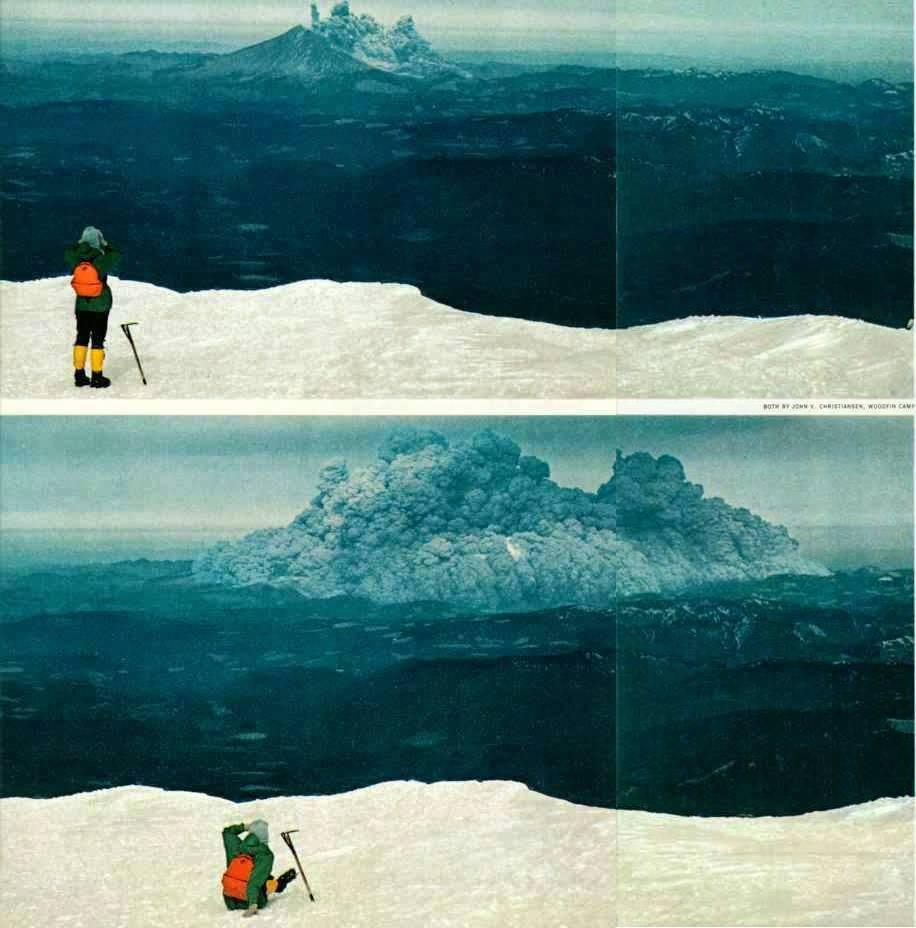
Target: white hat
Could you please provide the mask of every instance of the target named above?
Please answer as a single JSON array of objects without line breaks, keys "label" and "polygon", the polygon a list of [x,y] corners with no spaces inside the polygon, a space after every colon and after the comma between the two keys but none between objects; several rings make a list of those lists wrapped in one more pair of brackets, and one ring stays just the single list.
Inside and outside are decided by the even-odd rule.
[{"label": "white hat", "polygon": [[268,823],[261,819],[256,819],[255,821],[248,823],[247,828],[248,832],[256,836],[262,843],[266,844],[268,843],[269,835]]}]

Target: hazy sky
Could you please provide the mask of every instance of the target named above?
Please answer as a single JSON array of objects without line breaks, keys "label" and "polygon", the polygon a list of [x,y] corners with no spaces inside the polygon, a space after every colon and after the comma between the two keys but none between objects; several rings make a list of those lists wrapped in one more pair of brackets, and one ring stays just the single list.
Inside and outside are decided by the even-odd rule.
[{"label": "hazy sky", "polygon": [[732,0],[621,0],[616,5],[617,50],[625,52],[692,57],[713,63],[720,59],[725,67],[732,60],[749,59],[772,65],[794,66],[849,63],[912,62],[913,7],[911,0],[762,0],[747,4]]},{"label": "hazy sky", "polygon": [[[99,27],[140,37],[145,29],[151,43],[168,34],[174,39],[195,37],[217,42],[224,37],[229,43],[268,37],[299,22],[308,22],[308,3],[295,0],[260,0],[256,3],[233,0],[123,0],[115,5],[105,0],[86,0],[77,7],[67,0],[4,0],[5,21],[20,30],[27,24],[37,28],[80,24],[88,36],[99,31]],[[438,44],[453,47],[478,48],[481,42],[511,48],[533,42],[542,48],[555,42],[568,48],[579,44],[610,49],[613,45],[613,4],[598,0],[527,0],[473,4],[450,0],[350,0],[353,14],[368,13],[385,24],[392,24],[400,15],[413,14],[422,33]],[[329,16],[333,0],[318,0],[322,14]]]},{"label": "hazy sky", "polygon": [[32,418],[4,417],[0,440],[3,463],[0,514],[5,528],[157,528],[217,530],[226,527],[249,528],[285,524],[306,506],[314,491],[319,468],[339,457],[355,466],[373,461],[379,441],[399,422],[440,431],[455,441],[488,426],[512,436],[525,451],[546,458],[558,483],[594,490],[610,476],[615,448],[673,454],[683,461],[689,479],[704,484],[706,491],[786,525],[907,525],[913,518],[913,425],[907,419],[648,417],[477,419],[304,418],[64,417]]},{"label": "hazy sky", "polygon": [[758,0],[752,3],[733,0],[617,0],[615,20],[619,31],[648,32],[669,32],[695,31],[729,33],[737,37],[747,33],[793,34],[804,33],[823,36],[844,33],[858,33],[864,41],[875,35],[908,33],[912,20],[912,4],[907,0],[786,0]]},{"label": "hazy sky", "polygon": [[[351,8],[390,23],[405,12],[414,15],[422,32],[444,48],[562,51],[612,49],[616,45],[619,51],[729,61],[745,58],[774,63],[796,62],[912,60],[912,9],[911,0],[757,0],[753,4],[724,0],[517,0],[472,3],[462,0],[352,0]],[[261,0],[257,3],[234,0],[135,0],[87,0],[76,6],[69,0],[4,0],[4,24],[11,37],[20,37],[29,27],[35,35],[55,29],[71,36],[80,32],[88,43],[127,34],[148,45],[171,40],[195,39],[208,47],[262,39],[305,18],[306,4],[293,0]],[[330,0],[319,3],[325,15],[330,11]]]}]

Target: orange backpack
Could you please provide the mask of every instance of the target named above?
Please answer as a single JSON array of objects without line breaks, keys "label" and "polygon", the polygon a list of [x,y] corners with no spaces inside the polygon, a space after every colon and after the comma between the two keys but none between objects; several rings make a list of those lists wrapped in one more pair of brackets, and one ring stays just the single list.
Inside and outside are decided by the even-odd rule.
[{"label": "orange backpack", "polygon": [[74,271],[71,281],[71,285],[79,297],[97,297],[102,294],[103,284],[94,265],[85,260],[78,263]]},{"label": "orange backpack", "polygon": [[222,878],[223,895],[242,901],[247,901],[247,884],[254,866],[254,860],[252,856],[247,854],[239,854],[231,860]]}]

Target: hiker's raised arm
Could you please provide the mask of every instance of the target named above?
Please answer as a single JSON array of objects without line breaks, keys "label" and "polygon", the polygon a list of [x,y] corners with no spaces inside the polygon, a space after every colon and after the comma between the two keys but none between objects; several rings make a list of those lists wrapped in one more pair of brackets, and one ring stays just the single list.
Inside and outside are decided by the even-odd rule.
[{"label": "hiker's raised arm", "polygon": [[107,243],[102,254],[93,261],[100,274],[106,274],[112,271],[120,261],[122,256],[121,251]]},{"label": "hiker's raised arm", "polygon": [[222,832],[222,836],[227,859],[227,863],[241,852],[241,841],[238,835],[245,831],[245,824],[237,824],[225,827]]}]

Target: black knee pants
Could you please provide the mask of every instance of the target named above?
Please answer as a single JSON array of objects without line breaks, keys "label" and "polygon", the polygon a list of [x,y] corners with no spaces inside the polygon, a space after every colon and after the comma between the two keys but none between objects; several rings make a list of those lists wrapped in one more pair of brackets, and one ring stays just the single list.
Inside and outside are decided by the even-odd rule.
[{"label": "black knee pants", "polygon": [[109,311],[100,312],[83,310],[75,310],[77,331],[75,345],[88,347],[91,338],[92,347],[96,349],[103,348],[107,332]]}]

